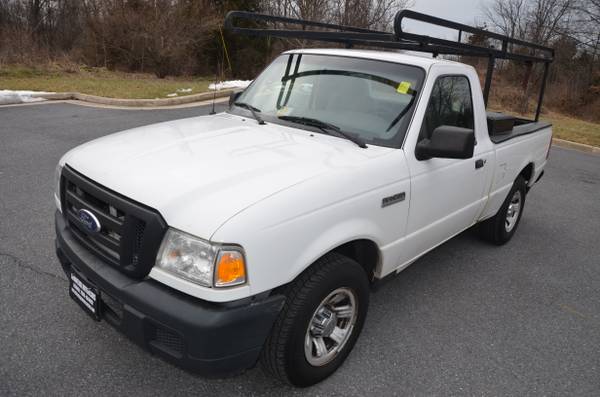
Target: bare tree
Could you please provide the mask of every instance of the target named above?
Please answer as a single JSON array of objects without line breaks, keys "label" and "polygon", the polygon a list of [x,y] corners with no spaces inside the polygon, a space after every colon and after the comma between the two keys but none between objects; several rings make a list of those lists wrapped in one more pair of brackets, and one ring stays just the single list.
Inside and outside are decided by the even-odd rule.
[{"label": "bare tree", "polygon": [[571,19],[577,0],[533,0],[533,4],[529,10],[527,17],[527,34],[529,39],[535,42],[545,45],[562,35],[567,34],[572,30]]},{"label": "bare tree", "polygon": [[600,63],[600,0],[585,0],[576,5],[577,18],[576,23],[577,29],[573,35],[580,45],[584,46],[585,50],[590,52],[591,60],[589,67],[588,80],[592,81],[598,64]]},{"label": "bare tree", "polygon": [[264,5],[264,11],[275,15],[298,18],[316,21],[333,23],[375,29],[385,29],[389,28],[397,10],[409,7],[413,4],[413,0],[285,0],[281,1],[275,0],[265,0]]},{"label": "bare tree", "polygon": [[[529,40],[544,45],[572,31],[573,27],[572,20],[574,13],[581,0],[494,0],[482,10],[488,23],[493,29],[513,38]],[[583,0],[599,2],[600,0]]]},{"label": "bare tree", "polygon": [[[550,46],[555,48],[555,59],[551,69],[549,84],[550,98],[554,98],[560,106],[565,107],[585,103],[587,97],[592,97],[590,87],[594,79],[595,67],[598,63],[600,36],[600,0],[493,0],[484,11],[489,24],[495,30],[509,36]],[[523,83],[520,110],[525,113],[531,92],[532,80],[540,82],[541,72],[530,64],[526,64]],[[515,78],[514,67],[506,71],[512,73],[511,80]]]},{"label": "bare tree", "polygon": [[526,26],[523,22],[525,6],[525,0],[505,0],[503,1],[495,1],[484,8],[483,12],[489,24],[492,28],[509,37],[514,38],[523,38],[525,34],[524,30]]}]

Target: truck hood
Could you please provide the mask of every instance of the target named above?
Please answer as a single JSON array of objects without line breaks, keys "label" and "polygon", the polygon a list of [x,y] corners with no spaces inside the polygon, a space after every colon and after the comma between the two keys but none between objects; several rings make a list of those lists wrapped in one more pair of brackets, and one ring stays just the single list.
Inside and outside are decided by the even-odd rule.
[{"label": "truck hood", "polygon": [[207,239],[226,221],[246,208],[285,189],[333,170],[351,169],[393,150],[375,145],[363,150],[348,140],[274,124],[258,125],[255,120],[224,113],[217,115],[185,119],[142,127],[110,135],[87,143],[74,149],[65,155],[61,161],[96,182],[127,197],[158,210],[170,226]]}]

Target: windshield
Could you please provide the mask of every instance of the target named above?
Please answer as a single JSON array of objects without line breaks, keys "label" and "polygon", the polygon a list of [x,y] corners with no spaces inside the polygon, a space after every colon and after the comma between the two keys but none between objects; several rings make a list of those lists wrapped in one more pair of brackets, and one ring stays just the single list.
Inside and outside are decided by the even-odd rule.
[{"label": "windshield", "polygon": [[[260,117],[267,121],[289,125],[301,128],[311,128],[309,126],[289,121],[300,117],[318,120],[335,126],[344,132],[359,138],[363,141],[370,144],[400,148],[408,126],[424,76],[424,71],[417,67],[395,63],[357,58],[337,56],[304,54],[283,54],[273,61],[241,95],[237,100],[238,103],[247,104],[260,111]],[[240,107],[233,107],[232,112],[236,113],[249,112]]]}]

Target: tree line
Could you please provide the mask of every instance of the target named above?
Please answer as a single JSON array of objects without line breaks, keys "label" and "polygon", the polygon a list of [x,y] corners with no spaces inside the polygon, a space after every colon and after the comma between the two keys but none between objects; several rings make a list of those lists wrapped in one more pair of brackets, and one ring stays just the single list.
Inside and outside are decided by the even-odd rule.
[{"label": "tree line", "polygon": [[[412,6],[416,0],[1,0],[0,5],[0,63],[41,64],[56,60],[126,71],[155,73],[159,77],[174,75],[226,75],[251,79],[275,55],[286,48],[306,46],[312,43],[234,36],[222,30],[223,19],[228,10],[238,9],[381,30],[390,30],[395,11]],[[486,28],[509,36],[556,48],[556,59],[551,70],[548,98],[557,106],[575,111],[599,106],[600,0],[491,0],[482,12],[484,18],[478,23]],[[499,63],[499,76],[508,81],[517,81],[523,77],[517,68]],[[539,83],[541,72],[534,68],[530,74],[533,87]]]},{"label": "tree line", "polygon": [[[183,74],[204,75],[215,73],[217,66],[241,77],[248,77],[260,70],[276,48],[265,40],[237,37],[222,31],[223,18],[228,11],[234,9],[265,12],[276,15],[301,17],[306,19],[323,20],[370,28],[385,28],[389,26],[395,10],[406,6],[409,0],[153,0],[3,0],[0,4],[0,61],[18,63],[35,63],[64,58],[89,65],[153,73],[160,77]],[[224,54],[224,45],[228,51]]]}]

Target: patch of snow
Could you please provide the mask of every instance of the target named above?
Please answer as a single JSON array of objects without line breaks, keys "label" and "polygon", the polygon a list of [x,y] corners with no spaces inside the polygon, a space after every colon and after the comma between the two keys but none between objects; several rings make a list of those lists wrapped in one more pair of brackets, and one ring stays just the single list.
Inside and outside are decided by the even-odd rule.
[{"label": "patch of snow", "polygon": [[47,99],[37,97],[36,95],[41,94],[48,94],[53,92],[34,91],[12,90],[0,90],[0,105],[16,104],[34,102],[44,101]]},{"label": "patch of snow", "polygon": [[176,97],[179,95],[176,93],[171,93],[166,95],[168,97]]},{"label": "patch of snow", "polygon": [[192,88],[181,88],[176,90],[179,93],[187,93],[192,92]]},{"label": "patch of snow", "polygon": [[230,81],[225,81],[214,84],[214,83],[209,85],[209,90],[218,90],[234,88],[245,88],[253,81],[251,80],[232,80]]}]

